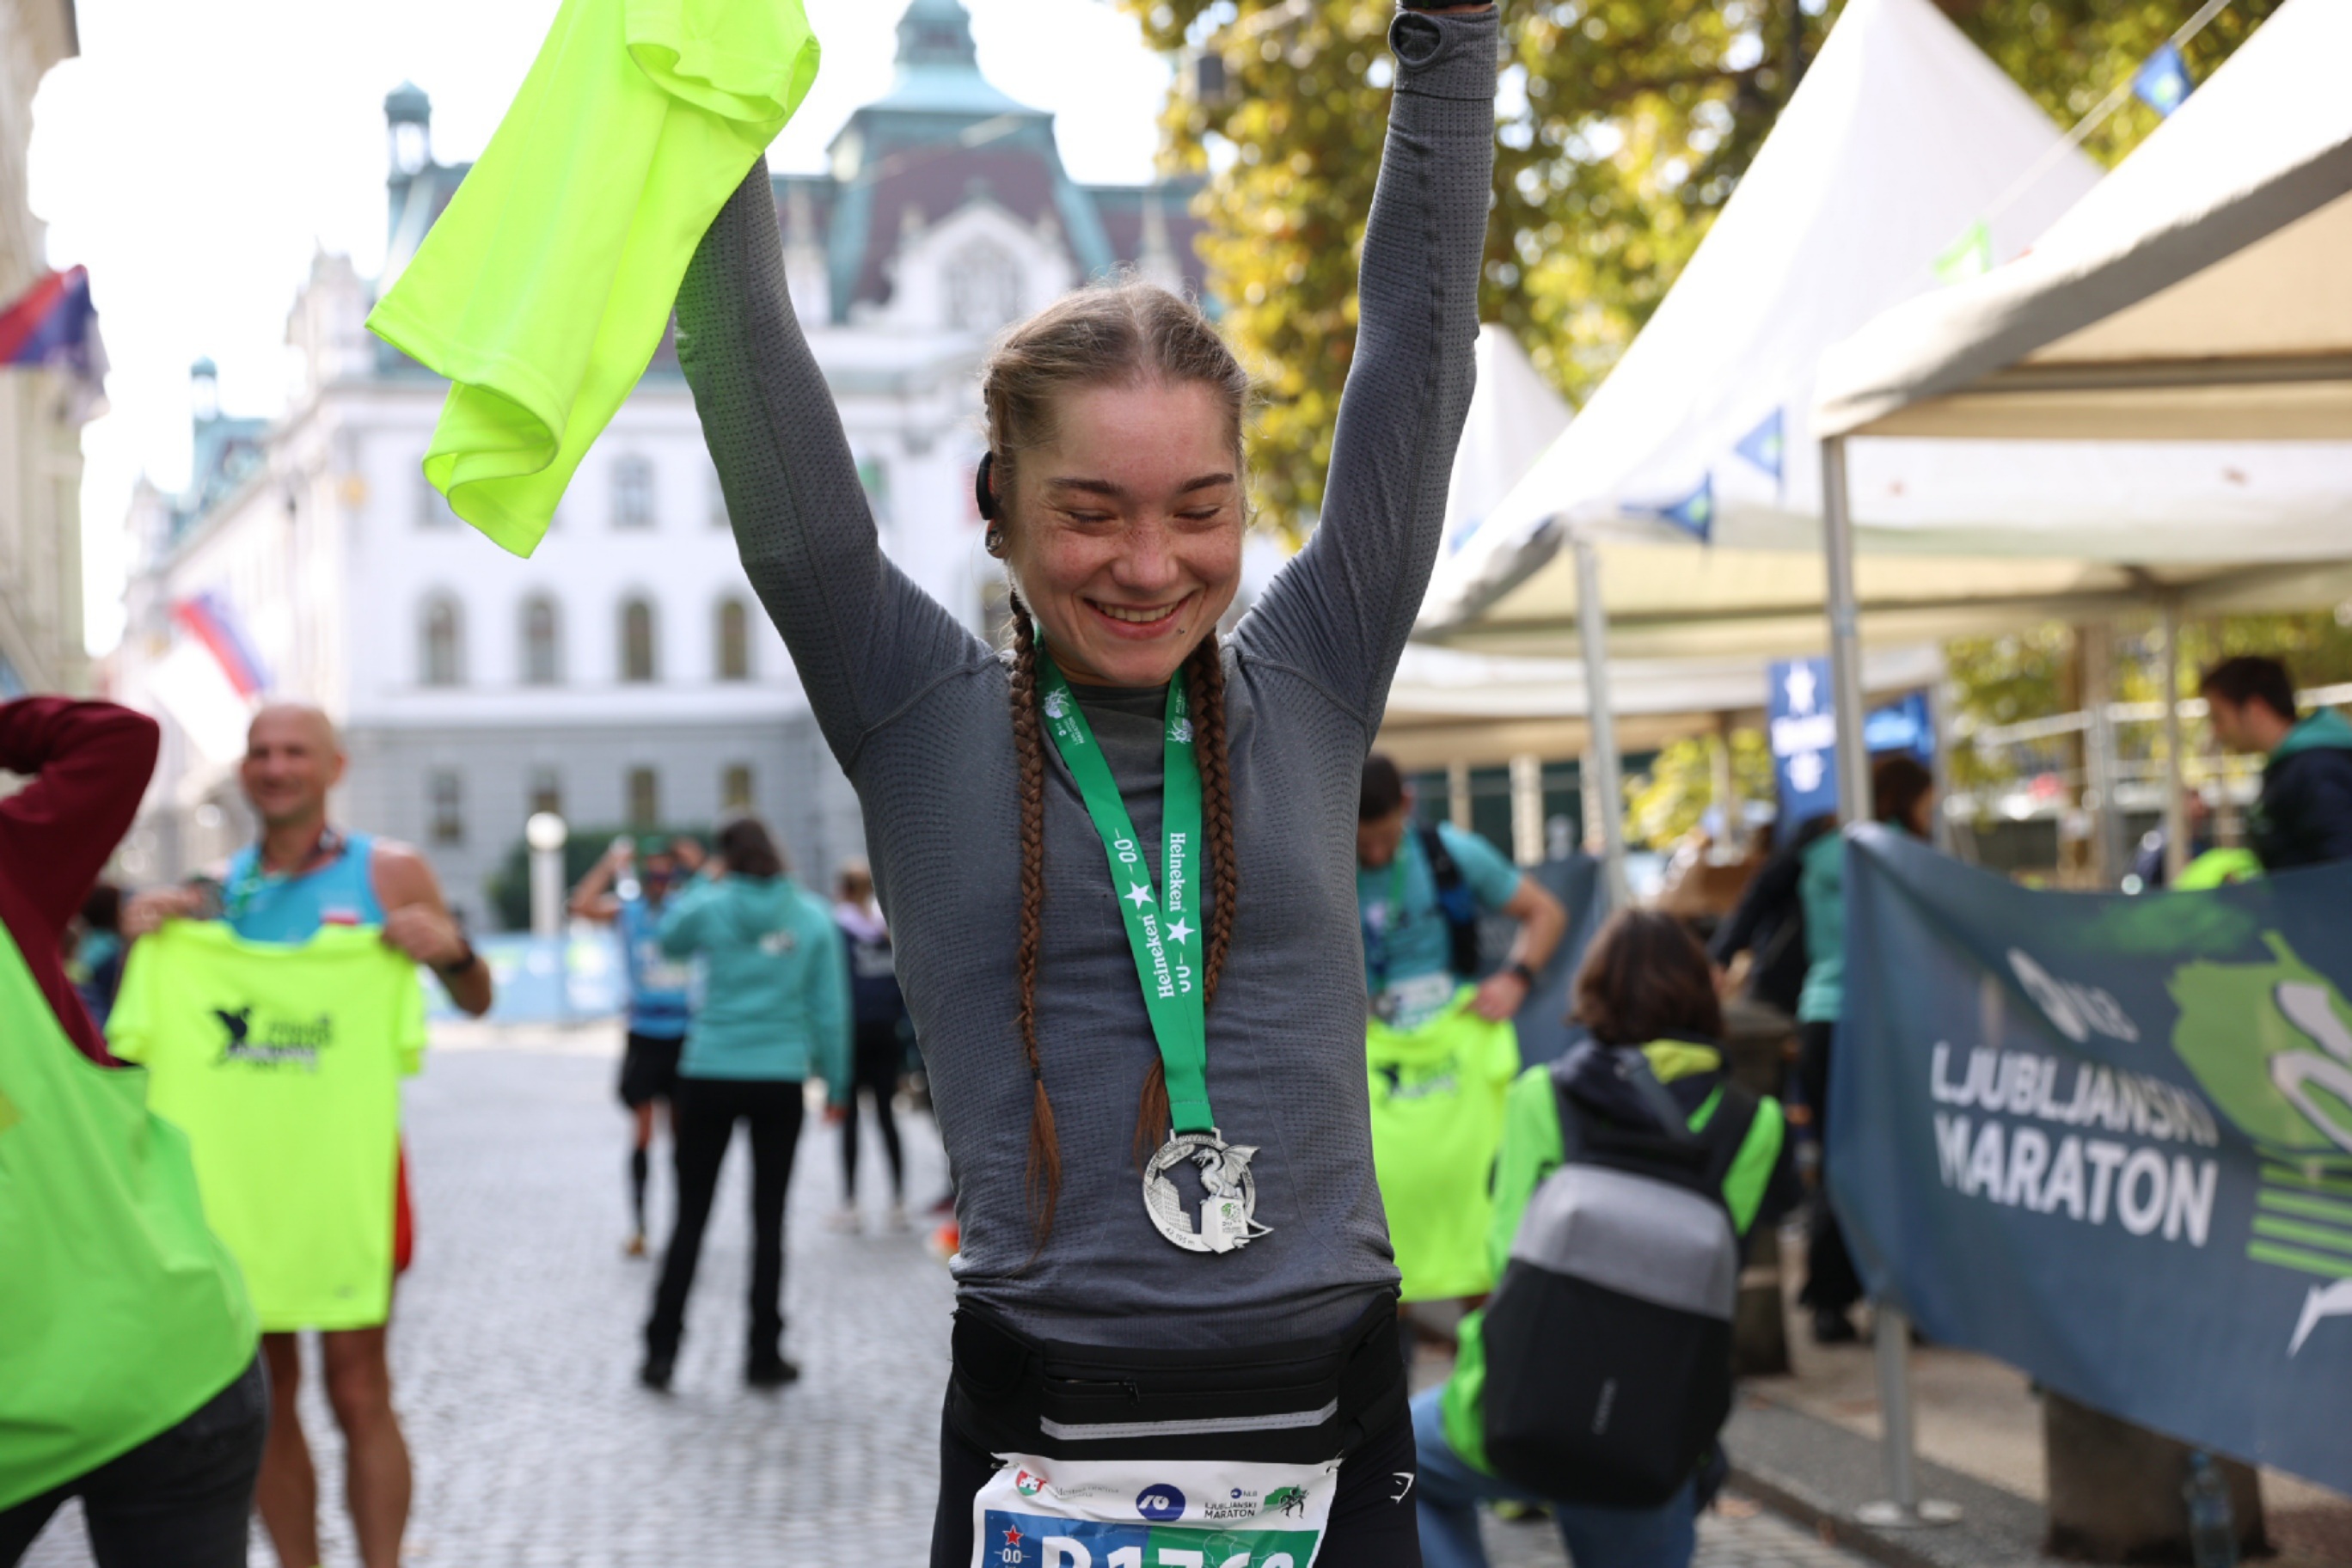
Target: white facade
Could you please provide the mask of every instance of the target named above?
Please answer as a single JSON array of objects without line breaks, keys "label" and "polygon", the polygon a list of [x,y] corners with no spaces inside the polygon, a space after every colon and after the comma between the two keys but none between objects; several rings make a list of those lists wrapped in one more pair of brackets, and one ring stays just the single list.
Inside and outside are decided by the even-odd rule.
[{"label": "white facade", "polygon": [[[86,689],[80,561],[80,426],[87,414],[66,373],[46,369],[0,368],[0,700],[27,690],[80,690]],[[44,226],[27,205],[26,171],[35,92],[48,68],[79,51],[71,0],[16,0],[0,11],[0,304],[16,299],[47,269]]]},{"label": "white facade", "polygon": [[[374,292],[341,258],[320,256],[289,319],[298,373],[289,413],[271,424],[218,417],[199,378],[195,489],[183,499],[142,492],[129,518],[135,573],[119,675],[123,698],[167,717],[166,755],[124,866],[134,879],[174,876],[212,866],[249,835],[235,784],[236,717],[173,608],[207,595],[233,608],[274,693],[319,700],[343,726],[352,765],[337,808],[346,825],[416,843],[434,858],[451,897],[481,924],[496,923],[488,888],[532,809],[558,808],[578,827],[707,826],[725,810],[750,805],[770,818],[801,872],[820,879],[863,843],[854,795],[824,749],[783,646],[746,584],[689,395],[667,348],[581,467],[547,539],[529,561],[510,556],[452,517],[419,471],[446,384],[369,338],[361,326]],[[959,180],[943,211],[934,184],[907,193],[856,170],[860,149],[938,139],[929,175],[956,176],[958,112],[940,107],[940,80],[986,107],[957,0],[915,0],[902,26],[902,89],[852,121],[831,178],[778,177],[777,202],[796,306],[833,390],[887,552],[915,581],[980,629],[999,573],[982,550],[970,479],[981,448],[974,371],[988,335],[1106,266],[1129,260],[1179,278],[1158,194],[1099,192],[1105,202],[1146,205],[1144,257],[1110,250],[1099,222],[1087,247],[1073,247],[1056,211],[1097,198],[1062,175],[1043,114],[1018,164],[1002,149],[984,155],[997,180],[1054,193],[1042,213],[1024,214],[994,196],[983,174]],[[423,94],[406,87],[391,97],[393,266],[397,268],[464,172],[430,162]],[[895,221],[874,219],[876,190],[908,197]]]}]

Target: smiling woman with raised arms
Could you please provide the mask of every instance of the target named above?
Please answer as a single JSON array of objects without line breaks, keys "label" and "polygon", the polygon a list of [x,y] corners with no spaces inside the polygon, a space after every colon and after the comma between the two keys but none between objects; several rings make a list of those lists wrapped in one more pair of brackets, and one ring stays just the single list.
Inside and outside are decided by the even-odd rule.
[{"label": "smiling woman with raised arms", "polygon": [[1395,1273],[1372,1168],[1363,1061],[1363,984],[1352,871],[1360,769],[1436,552],[1449,472],[1468,397],[1492,156],[1497,26],[1490,5],[1405,8],[1390,33],[1398,65],[1388,143],[1362,247],[1360,328],[1317,533],[1226,639],[1216,629],[1238,586],[1245,516],[1246,376],[1195,306],[1141,283],[1083,289],[1004,335],[982,372],[989,450],[975,480],[988,540],[1014,588],[1014,647],[992,651],[883,557],[827,388],[792,315],[768,174],[757,167],[701,244],[678,300],[679,344],[751,580],[784,636],[824,732],[863,801],[872,863],[957,1181],[962,1243],[933,1565],[1201,1562],[1381,1568],[1420,1563],[1411,1498],[1414,1454],[1394,1337]]}]

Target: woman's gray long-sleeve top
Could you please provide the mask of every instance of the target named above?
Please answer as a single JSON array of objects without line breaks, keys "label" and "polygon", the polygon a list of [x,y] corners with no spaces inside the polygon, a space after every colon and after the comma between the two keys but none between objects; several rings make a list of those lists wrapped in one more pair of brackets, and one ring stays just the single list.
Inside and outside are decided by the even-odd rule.
[{"label": "woman's gray long-sleeve top", "polygon": [[[1102,1345],[1222,1348],[1335,1332],[1397,1281],[1370,1152],[1354,838],[1361,767],[1437,550],[1450,469],[1473,385],[1477,289],[1491,174],[1497,22],[1490,13],[1437,17],[1404,13],[1391,26],[1397,76],[1388,141],[1362,251],[1360,335],[1338,422],[1321,525],[1229,637],[1224,654],[1239,889],[1232,948],[1207,1019],[1207,1086],[1224,1137],[1256,1148],[1257,1217],[1272,1233],[1224,1256],[1181,1252],[1147,1217],[1131,1150],[1139,1091],[1157,1051],[1097,836],[1059,757],[1049,757],[1045,827],[1046,890],[1036,1014],[1044,1078],[1056,1114],[1064,1182],[1049,1242],[1034,1259],[1024,1183],[1033,1090],[1015,1023],[1019,876],[1015,752],[1008,714],[1008,664],[884,557],[828,388],[792,315],[768,175],[758,166],[702,241],[678,299],[679,345],[750,579],[785,638],[823,731],[863,802],[870,855],[960,1195],[959,1292],[1043,1338]],[[1157,700],[1078,689],[1157,868],[1160,767]]]}]

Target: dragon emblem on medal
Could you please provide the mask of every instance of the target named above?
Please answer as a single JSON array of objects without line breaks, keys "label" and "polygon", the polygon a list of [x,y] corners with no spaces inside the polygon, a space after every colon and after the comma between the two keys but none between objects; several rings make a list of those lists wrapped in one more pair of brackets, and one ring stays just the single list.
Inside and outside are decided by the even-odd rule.
[{"label": "dragon emblem on medal", "polygon": [[[1226,1144],[1213,1131],[1174,1133],[1151,1158],[1143,1173],[1143,1203],[1155,1227],[1170,1242],[1189,1251],[1220,1253],[1236,1250],[1271,1229],[1255,1222],[1256,1187],[1248,1165],[1257,1148]],[[1200,1205],[1197,1227],[1169,1173],[1188,1161],[1198,1169],[1205,1194]]]}]

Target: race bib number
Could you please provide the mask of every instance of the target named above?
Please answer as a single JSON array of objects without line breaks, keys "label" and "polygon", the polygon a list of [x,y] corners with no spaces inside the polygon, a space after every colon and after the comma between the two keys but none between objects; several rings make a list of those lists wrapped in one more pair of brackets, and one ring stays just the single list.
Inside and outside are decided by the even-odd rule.
[{"label": "race bib number", "polygon": [[1309,1568],[1315,1561],[1336,1493],[1339,1461],[1318,1466],[1190,1462],[1049,1460],[1013,1454],[979,1491],[974,1499],[975,1546],[971,1568]]},{"label": "race bib number", "polygon": [[693,983],[693,969],[690,963],[671,960],[663,951],[657,940],[647,938],[636,945],[641,989],[650,992],[686,992]]},{"label": "race bib number", "polygon": [[1449,972],[1441,972],[1394,982],[1376,998],[1373,1010],[1391,1029],[1409,1034],[1421,1028],[1444,1012],[1453,1001],[1458,985]]}]

